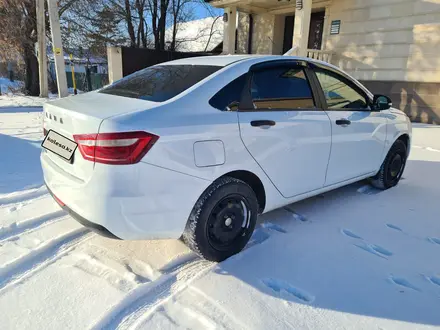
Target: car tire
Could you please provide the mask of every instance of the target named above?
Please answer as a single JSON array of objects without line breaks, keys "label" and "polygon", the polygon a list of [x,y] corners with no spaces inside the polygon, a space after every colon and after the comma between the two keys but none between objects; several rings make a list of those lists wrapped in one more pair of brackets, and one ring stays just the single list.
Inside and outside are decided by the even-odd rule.
[{"label": "car tire", "polygon": [[255,193],[251,187],[243,181],[230,177],[222,177],[211,184],[200,197],[196,203],[189,217],[186,227],[182,236],[184,243],[192,250],[207,260],[219,262],[241,251],[245,246],[249,240],[253,232],[256,222],[259,208],[257,199]]},{"label": "car tire", "polygon": [[383,162],[379,171],[375,176],[370,179],[371,184],[375,187],[379,189],[384,190],[388,189],[397,185],[400,180],[402,175],[405,168],[407,157],[407,148],[404,142],[398,139],[392,146]]}]

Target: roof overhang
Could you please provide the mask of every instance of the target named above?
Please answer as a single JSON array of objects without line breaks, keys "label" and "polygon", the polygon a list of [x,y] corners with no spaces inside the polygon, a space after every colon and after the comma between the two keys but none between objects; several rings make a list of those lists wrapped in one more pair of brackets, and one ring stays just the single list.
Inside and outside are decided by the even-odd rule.
[{"label": "roof overhang", "polygon": [[[217,8],[235,7],[242,12],[260,14],[260,13],[277,14],[287,14],[295,12],[295,0],[206,0],[204,1]],[[313,0],[312,9],[324,8],[330,5],[331,0]]]}]

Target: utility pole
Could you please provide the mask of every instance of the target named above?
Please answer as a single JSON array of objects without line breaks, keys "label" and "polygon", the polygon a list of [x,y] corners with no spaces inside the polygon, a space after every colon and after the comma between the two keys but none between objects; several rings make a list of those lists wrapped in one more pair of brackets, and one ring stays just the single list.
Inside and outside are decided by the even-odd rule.
[{"label": "utility pole", "polygon": [[58,93],[60,98],[68,96],[67,81],[65,67],[64,52],[62,47],[62,43],[58,10],[57,0],[47,0],[48,3],[49,17],[51,27],[51,31],[56,72],[58,89]]},{"label": "utility pole", "polygon": [[37,26],[38,48],[39,75],[40,93],[40,97],[48,97],[48,86],[47,67],[46,48],[45,25],[45,19],[44,0],[37,0],[36,7]]}]

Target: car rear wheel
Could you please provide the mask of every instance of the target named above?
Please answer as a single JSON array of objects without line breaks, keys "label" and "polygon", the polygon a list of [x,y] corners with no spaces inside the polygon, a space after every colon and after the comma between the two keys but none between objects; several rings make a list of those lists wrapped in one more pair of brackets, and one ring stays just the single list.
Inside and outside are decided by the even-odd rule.
[{"label": "car rear wheel", "polygon": [[191,249],[204,258],[211,261],[221,261],[239,252],[244,248],[252,234],[256,223],[258,211],[258,202],[255,194],[251,187],[242,181],[231,177],[224,177],[217,180],[209,186],[198,200],[191,213],[182,237],[186,245]]},{"label": "car rear wheel", "polygon": [[406,164],[407,154],[407,149],[405,144],[402,140],[397,140],[393,145],[389,151],[378,173],[371,180],[371,184],[375,187],[383,190],[388,189],[397,185],[400,180],[404,170]]}]

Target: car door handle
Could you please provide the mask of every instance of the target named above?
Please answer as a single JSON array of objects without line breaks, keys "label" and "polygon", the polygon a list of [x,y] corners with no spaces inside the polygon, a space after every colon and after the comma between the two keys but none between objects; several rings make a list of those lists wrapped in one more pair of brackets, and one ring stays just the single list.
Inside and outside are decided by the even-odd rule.
[{"label": "car door handle", "polygon": [[256,127],[261,127],[263,128],[269,126],[275,126],[276,124],[276,122],[271,120],[255,120],[250,122],[251,126]]},{"label": "car door handle", "polygon": [[338,125],[344,127],[345,127],[351,124],[351,121],[347,119],[343,118],[341,119],[336,120],[336,125]]}]

